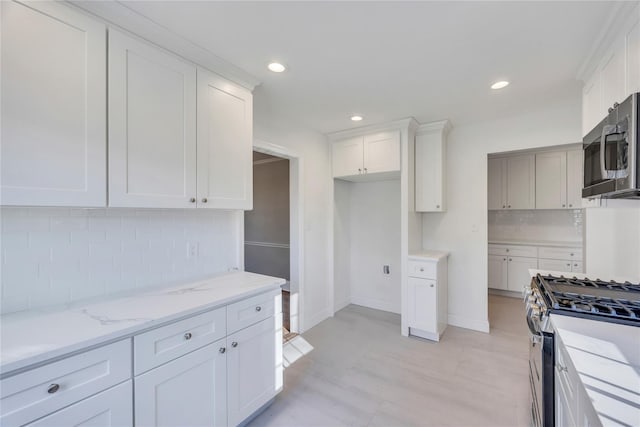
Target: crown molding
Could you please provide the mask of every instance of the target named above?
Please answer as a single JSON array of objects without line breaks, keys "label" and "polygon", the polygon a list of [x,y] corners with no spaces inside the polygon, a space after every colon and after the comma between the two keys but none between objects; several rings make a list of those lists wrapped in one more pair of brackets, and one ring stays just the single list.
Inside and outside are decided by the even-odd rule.
[{"label": "crown molding", "polygon": [[451,122],[447,119],[439,121],[423,124],[422,124],[417,128],[416,133],[417,135],[432,133],[440,132],[444,135],[448,134],[452,127]]},{"label": "crown molding", "polygon": [[606,52],[610,47],[621,35],[621,30],[627,27],[637,20],[640,10],[640,2],[616,2],[608,16],[604,19],[596,38],[587,56],[580,66],[576,75],[576,79],[585,82],[593,73],[600,63]]},{"label": "crown molding", "polygon": [[128,32],[175,54],[187,60],[205,68],[252,91],[260,82],[257,78],[240,68],[217,56],[205,48],[192,42],[145,16],[117,1],[102,1],[66,0],[65,3],[84,12],[92,15],[108,25]]},{"label": "crown molding", "polygon": [[333,132],[326,134],[330,141],[338,140],[372,133],[396,130],[416,130],[420,124],[412,117],[384,123],[371,125],[344,130]]}]

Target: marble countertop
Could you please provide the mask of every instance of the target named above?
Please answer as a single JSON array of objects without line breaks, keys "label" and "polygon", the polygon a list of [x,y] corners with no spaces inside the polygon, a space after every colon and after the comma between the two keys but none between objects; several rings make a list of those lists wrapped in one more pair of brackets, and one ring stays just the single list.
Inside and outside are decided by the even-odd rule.
[{"label": "marble countertop", "polygon": [[605,322],[552,314],[551,320],[555,330],[565,347],[591,402],[603,425],[617,425],[640,426],[640,327],[621,325]]},{"label": "marble countertop", "polygon": [[509,245],[530,246],[539,246],[558,247],[583,248],[583,242],[579,241],[578,242],[564,241],[550,241],[540,240],[536,241],[532,240],[515,240],[493,239],[489,239],[488,243],[491,244]]},{"label": "marble countertop", "polygon": [[445,251],[431,250],[424,250],[419,252],[410,253],[408,257],[410,259],[415,259],[422,260],[424,259],[437,261],[443,258],[448,257],[449,253]]},{"label": "marble countertop", "polygon": [[246,272],[236,271],[215,276],[202,280],[166,287],[145,290],[119,297],[69,305],[48,310],[33,310],[8,314],[0,317],[0,373],[4,376],[16,370],[86,348],[124,338],[167,322],[230,303],[243,298],[276,289],[287,282],[283,279]]}]

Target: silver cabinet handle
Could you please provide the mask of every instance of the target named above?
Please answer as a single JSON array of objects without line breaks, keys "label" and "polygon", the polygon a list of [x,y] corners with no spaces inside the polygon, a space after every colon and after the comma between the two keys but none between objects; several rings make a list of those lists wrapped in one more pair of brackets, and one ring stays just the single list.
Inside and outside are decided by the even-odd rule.
[{"label": "silver cabinet handle", "polygon": [[232,347],[235,348],[238,346],[238,343],[234,341],[233,343],[232,341]]},{"label": "silver cabinet handle", "polygon": [[208,201],[208,199],[207,198],[203,198],[200,200],[204,203],[207,203]]},{"label": "silver cabinet handle", "polygon": [[192,337],[192,333],[188,332],[184,334],[184,339],[186,340],[190,340]]},{"label": "silver cabinet handle", "polygon": [[436,208],[439,209],[440,207],[440,205],[436,205]]},{"label": "silver cabinet handle", "polygon": [[508,205],[508,208],[511,208],[511,205]]},{"label": "silver cabinet handle", "polygon": [[49,394],[53,394],[57,392],[60,388],[60,385],[56,383],[53,384],[52,384],[48,387],[47,391]]},{"label": "silver cabinet handle", "polygon": [[362,173],[362,169],[360,168],[358,168],[359,173]]},{"label": "silver cabinet handle", "polygon": [[226,348],[225,347],[221,347],[219,350],[220,353],[223,354],[226,352]]},{"label": "silver cabinet handle", "polygon": [[569,207],[572,207],[572,204],[569,204]]},{"label": "silver cabinet handle", "polygon": [[503,205],[502,207],[503,209],[506,208],[506,205]]},{"label": "silver cabinet handle", "polygon": [[190,204],[191,203],[195,203],[196,202],[196,198],[193,197],[189,199]]},{"label": "silver cabinet handle", "polygon": [[420,268],[420,272],[424,272],[424,268]]},{"label": "silver cabinet handle", "polygon": [[566,208],[565,204],[562,204],[563,209],[565,206]]},{"label": "silver cabinet handle", "polygon": [[512,261],[512,258],[509,258],[509,261]]},{"label": "silver cabinet handle", "polygon": [[368,169],[366,168],[364,168],[364,172],[367,173],[368,171]]},{"label": "silver cabinet handle", "polygon": [[509,251],[509,249],[504,250],[508,253]]},{"label": "silver cabinet handle", "polygon": [[260,312],[261,310],[261,306],[256,306],[255,309],[256,312]]},{"label": "silver cabinet handle", "polygon": [[430,284],[430,287],[433,288],[434,286],[434,284]]},{"label": "silver cabinet handle", "polygon": [[503,258],[503,261],[507,261],[507,259],[505,258]]},{"label": "silver cabinet handle", "polygon": [[570,253],[570,257],[571,255],[573,258],[574,254],[575,253]]}]

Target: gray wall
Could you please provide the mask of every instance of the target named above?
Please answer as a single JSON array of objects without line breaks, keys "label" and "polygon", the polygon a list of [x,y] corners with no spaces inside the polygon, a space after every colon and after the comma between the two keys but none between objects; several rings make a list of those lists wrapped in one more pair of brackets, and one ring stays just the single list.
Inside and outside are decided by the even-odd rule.
[{"label": "gray wall", "polygon": [[289,190],[289,161],[260,153],[254,152],[253,187],[253,210],[245,212],[245,270],[252,272],[264,274],[290,279]]}]

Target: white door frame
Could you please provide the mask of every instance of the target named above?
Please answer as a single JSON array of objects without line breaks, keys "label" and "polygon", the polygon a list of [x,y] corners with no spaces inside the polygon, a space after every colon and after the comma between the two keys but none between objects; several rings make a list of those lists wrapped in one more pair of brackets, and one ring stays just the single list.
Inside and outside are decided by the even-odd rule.
[{"label": "white door frame", "polygon": [[291,285],[290,314],[290,320],[291,332],[303,333],[305,329],[304,318],[300,313],[304,313],[304,234],[303,222],[304,208],[303,160],[298,153],[283,146],[258,139],[254,139],[253,150],[259,152],[284,158],[289,160],[290,224],[290,281]]}]

